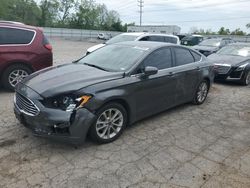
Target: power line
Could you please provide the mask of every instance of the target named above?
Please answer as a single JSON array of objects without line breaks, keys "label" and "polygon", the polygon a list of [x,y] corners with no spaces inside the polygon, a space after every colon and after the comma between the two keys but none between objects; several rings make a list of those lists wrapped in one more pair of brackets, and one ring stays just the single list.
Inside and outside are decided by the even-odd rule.
[{"label": "power line", "polygon": [[140,9],[139,11],[140,15],[140,27],[142,24],[142,10],[144,1],[142,0],[138,0],[139,5],[138,3],[138,5]]}]

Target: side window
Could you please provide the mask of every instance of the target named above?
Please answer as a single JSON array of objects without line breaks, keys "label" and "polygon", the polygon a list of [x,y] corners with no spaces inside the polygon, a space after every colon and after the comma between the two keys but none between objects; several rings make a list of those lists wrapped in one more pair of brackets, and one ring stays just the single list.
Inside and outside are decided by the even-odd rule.
[{"label": "side window", "polygon": [[180,48],[174,48],[175,53],[176,65],[177,66],[183,65],[191,63],[195,62],[194,61],[194,59],[192,55],[188,49]]},{"label": "side window", "polygon": [[201,60],[201,55],[200,55],[197,53],[190,50],[190,51],[193,56],[195,60],[195,62],[197,62]]},{"label": "side window", "polygon": [[143,65],[144,67],[149,66],[157,67],[159,70],[169,68],[172,66],[172,57],[170,48],[163,48],[158,50],[157,50],[153,52],[143,61]]},{"label": "side window", "polygon": [[148,41],[153,41],[160,42],[164,42],[164,37],[162,36],[149,36]]},{"label": "side window", "polygon": [[177,39],[173,37],[164,37],[165,41],[166,42],[170,43],[177,44]]},{"label": "side window", "polygon": [[147,36],[142,38],[138,41],[148,41],[148,38],[150,37]]},{"label": "side window", "polygon": [[0,27],[0,45],[13,44],[29,44],[33,38],[34,37],[34,33],[33,31],[23,30],[24,29],[7,28],[2,27],[1,29]]}]

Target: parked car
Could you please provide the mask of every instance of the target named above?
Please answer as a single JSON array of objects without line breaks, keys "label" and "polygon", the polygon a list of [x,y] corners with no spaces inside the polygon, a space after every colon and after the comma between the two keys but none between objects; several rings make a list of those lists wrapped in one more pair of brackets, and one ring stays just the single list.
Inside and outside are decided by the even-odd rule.
[{"label": "parked car", "polygon": [[51,66],[53,61],[52,54],[52,47],[47,39],[44,35],[42,30],[38,28],[15,22],[0,21],[0,68],[1,82],[5,88],[13,91],[16,84],[33,72],[37,71],[44,68]]},{"label": "parked car", "polygon": [[191,36],[187,36],[183,38],[182,37],[181,44],[182,45],[189,46],[193,46],[199,44],[204,39],[202,35],[189,35]]},{"label": "parked car", "polygon": [[180,41],[185,37],[188,35],[180,34],[175,35],[178,37]]},{"label": "parked car", "polygon": [[246,43],[233,43],[220,49],[218,52],[207,57],[212,61],[214,61],[215,65],[216,74],[215,79],[218,80],[223,80],[236,82],[240,83],[244,85],[249,85],[250,81],[250,44]]},{"label": "parked car", "polygon": [[112,39],[111,34],[109,34],[99,33],[97,38],[101,40],[109,40],[111,37]]},{"label": "parked car", "polygon": [[16,117],[26,126],[33,130],[35,135],[50,138],[75,144],[79,144],[83,142],[87,134],[95,141],[102,143],[112,142],[120,136],[126,126],[146,117],[160,112],[180,104],[192,101],[195,104],[202,104],[205,100],[213,80],[213,67],[206,57],[191,49],[177,45],[164,43],[152,42],[142,42],[134,41],[108,45],[84,57],[75,63],[49,68],[33,74],[17,85],[14,103]]},{"label": "parked car", "polygon": [[120,42],[131,41],[149,41],[162,42],[166,42],[176,44],[180,44],[180,41],[178,37],[173,35],[162,34],[158,34],[140,33],[124,33],[119,35],[118,35],[109,40],[102,44],[100,44],[93,46],[88,49],[86,54],[88,54],[98,49],[107,45],[116,43]]},{"label": "parked car", "polygon": [[217,52],[220,49],[225,46],[229,44],[234,43],[234,41],[232,39],[228,38],[217,38],[215,39],[210,39],[204,40],[200,43],[197,45],[193,46],[193,50],[194,49],[198,51],[204,55],[207,56]]}]

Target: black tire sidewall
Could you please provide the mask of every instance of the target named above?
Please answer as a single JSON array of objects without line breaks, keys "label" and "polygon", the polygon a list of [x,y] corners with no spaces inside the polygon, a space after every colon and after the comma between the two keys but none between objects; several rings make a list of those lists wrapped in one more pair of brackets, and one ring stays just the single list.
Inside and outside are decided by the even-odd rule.
[{"label": "black tire sidewall", "polygon": [[[128,117],[126,109],[120,104],[118,103],[113,103],[113,102],[105,105],[98,110],[96,114],[96,119],[90,128],[90,136],[93,141],[99,143],[99,144],[103,144],[112,142],[118,138],[122,133],[127,125],[127,124]],[[123,125],[120,131],[117,135],[110,139],[103,139],[99,137],[96,131],[96,123],[99,117],[105,110],[109,109],[111,108],[115,108],[119,110],[120,110],[123,115],[124,120],[123,121]]]},{"label": "black tire sidewall", "polygon": [[11,91],[13,91],[16,89],[10,85],[9,81],[9,77],[10,73],[17,69],[26,71],[29,75],[30,74],[32,73],[31,69],[24,65],[18,64],[14,64],[16,65],[12,65],[7,68],[4,72],[2,78],[2,83],[4,87],[5,88]]},{"label": "black tire sidewall", "polygon": [[246,86],[249,85],[250,85],[250,83],[247,84],[246,81],[248,75],[250,71],[248,71],[250,70],[246,71],[242,80],[241,83]]},{"label": "black tire sidewall", "polygon": [[[197,105],[200,105],[204,103],[207,97],[209,89],[209,86],[208,81],[204,80],[203,81],[199,83],[195,93],[194,100],[193,98],[193,103]],[[205,99],[201,102],[198,101],[198,96],[199,88],[202,83],[206,83],[207,87],[207,93]]]}]

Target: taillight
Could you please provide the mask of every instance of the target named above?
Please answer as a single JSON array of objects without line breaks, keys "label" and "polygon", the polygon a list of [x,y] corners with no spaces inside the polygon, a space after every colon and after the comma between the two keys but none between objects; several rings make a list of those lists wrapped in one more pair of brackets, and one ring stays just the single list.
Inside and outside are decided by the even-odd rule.
[{"label": "taillight", "polygon": [[50,51],[52,51],[52,47],[51,44],[45,44],[44,47]]}]

